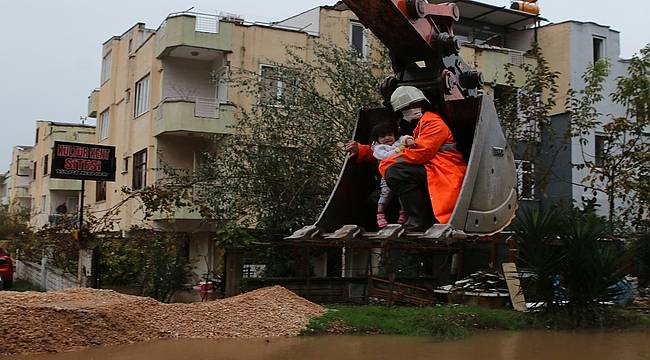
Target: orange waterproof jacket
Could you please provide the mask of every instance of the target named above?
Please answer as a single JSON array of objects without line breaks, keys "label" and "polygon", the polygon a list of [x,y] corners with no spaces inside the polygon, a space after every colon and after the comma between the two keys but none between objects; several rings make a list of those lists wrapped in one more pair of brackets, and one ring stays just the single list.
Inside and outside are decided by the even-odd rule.
[{"label": "orange waterproof jacket", "polygon": [[[445,144],[456,144],[451,131],[438,114],[431,112],[426,112],[419,121],[414,131],[413,135],[416,144],[416,148],[408,148],[396,155],[381,161],[378,168],[383,177],[387,169],[395,163],[423,164],[426,170],[429,194],[431,201],[433,212],[440,223],[448,223],[456,203],[466,171],[466,164],[460,152],[454,147],[447,150],[439,149]],[[358,145],[358,161],[368,161],[373,159],[371,147],[367,145]]]}]

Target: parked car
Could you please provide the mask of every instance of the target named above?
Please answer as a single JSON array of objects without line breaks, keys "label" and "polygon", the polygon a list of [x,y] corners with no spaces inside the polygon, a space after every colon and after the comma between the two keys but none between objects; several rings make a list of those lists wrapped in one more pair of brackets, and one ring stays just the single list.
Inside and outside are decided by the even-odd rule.
[{"label": "parked car", "polygon": [[0,248],[0,276],[3,281],[4,288],[9,288],[13,283],[13,263],[11,258],[7,252],[2,248]]}]

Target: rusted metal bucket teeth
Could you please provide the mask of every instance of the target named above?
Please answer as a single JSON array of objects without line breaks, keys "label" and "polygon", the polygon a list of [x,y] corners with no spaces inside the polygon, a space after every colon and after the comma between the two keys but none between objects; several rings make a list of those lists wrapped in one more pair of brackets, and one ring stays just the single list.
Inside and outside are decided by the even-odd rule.
[{"label": "rusted metal bucket teeth", "polygon": [[330,240],[351,240],[356,238],[362,235],[364,231],[360,226],[356,225],[345,225],[331,234],[325,234],[323,238]]},{"label": "rusted metal bucket teeth", "polygon": [[318,237],[320,231],[318,227],[314,225],[305,226],[299,230],[295,231],[292,235],[284,238],[290,240],[310,240],[314,239]]},{"label": "rusted metal bucket teeth", "polygon": [[369,238],[375,240],[384,240],[388,241],[395,240],[399,239],[405,232],[405,230],[403,226],[399,224],[388,224],[387,226],[380,230],[374,235],[369,235]]}]

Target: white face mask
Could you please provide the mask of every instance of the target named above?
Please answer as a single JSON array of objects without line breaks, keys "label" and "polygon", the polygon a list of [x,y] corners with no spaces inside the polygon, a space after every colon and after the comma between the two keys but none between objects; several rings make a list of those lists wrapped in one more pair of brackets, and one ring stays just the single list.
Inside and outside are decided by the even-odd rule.
[{"label": "white face mask", "polygon": [[418,120],[423,116],[422,109],[420,108],[410,108],[412,109],[407,109],[402,111],[402,115],[404,120],[408,122],[412,122],[414,120]]}]

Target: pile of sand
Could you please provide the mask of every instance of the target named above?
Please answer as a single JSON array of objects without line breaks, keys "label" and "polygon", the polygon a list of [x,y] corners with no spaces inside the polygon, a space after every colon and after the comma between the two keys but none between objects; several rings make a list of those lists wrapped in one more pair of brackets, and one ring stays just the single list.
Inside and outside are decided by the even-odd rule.
[{"label": "pile of sand", "polygon": [[91,346],[125,344],[164,338],[219,338],[295,336],[306,326],[310,318],[323,313],[323,308],[300,297],[283,287],[277,286],[257,290],[234,297],[205,303],[185,304],[163,304],[149,298],[121,294],[110,290],[74,289],[53,293],[23,292],[0,292],[0,310],[2,318],[0,322],[0,354],[6,354],[67,351]]}]

